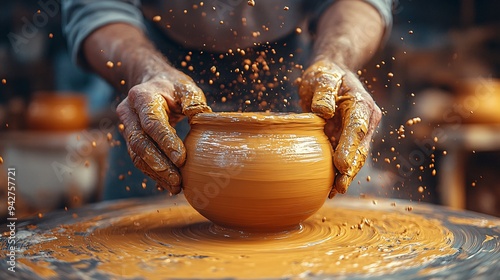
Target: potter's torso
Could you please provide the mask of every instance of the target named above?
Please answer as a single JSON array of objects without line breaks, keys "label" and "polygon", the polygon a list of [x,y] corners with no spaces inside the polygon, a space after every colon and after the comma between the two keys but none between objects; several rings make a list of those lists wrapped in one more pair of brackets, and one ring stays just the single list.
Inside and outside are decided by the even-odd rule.
[{"label": "potter's torso", "polygon": [[196,1],[192,0],[182,1],[157,1],[145,0],[143,4],[143,11],[145,18],[151,20],[156,16],[160,16],[161,20],[155,22],[167,36],[188,48],[201,49],[224,52],[231,48],[247,48],[259,43],[274,41],[292,33],[295,29],[303,24],[307,15],[303,1],[284,0],[274,1],[257,1],[255,6],[248,5],[247,0],[220,0]]}]

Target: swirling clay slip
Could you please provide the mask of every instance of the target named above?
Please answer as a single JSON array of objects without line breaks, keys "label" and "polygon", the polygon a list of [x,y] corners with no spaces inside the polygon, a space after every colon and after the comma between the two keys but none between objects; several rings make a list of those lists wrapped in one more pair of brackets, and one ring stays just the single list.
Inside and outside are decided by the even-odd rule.
[{"label": "swirling clay slip", "polygon": [[208,221],[181,199],[177,198],[172,200],[160,200],[115,210],[108,208],[108,214],[99,214],[102,210],[96,211],[92,216],[71,224],[62,224],[49,230],[33,233],[26,238],[25,249],[18,258],[21,267],[42,277],[61,276],[73,269],[91,278],[114,278],[118,277],[155,279],[170,278],[276,278],[305,276],[338,275],[384,275],[429,264],[439,258],[453,255],[457,252],[452,246],[454,235],[438,221],[397,209],[391,211],[334,206],[336,203],[327,203],[315,214],[303,222],[298,229],[274,233],[249,233],[221,228]]}]

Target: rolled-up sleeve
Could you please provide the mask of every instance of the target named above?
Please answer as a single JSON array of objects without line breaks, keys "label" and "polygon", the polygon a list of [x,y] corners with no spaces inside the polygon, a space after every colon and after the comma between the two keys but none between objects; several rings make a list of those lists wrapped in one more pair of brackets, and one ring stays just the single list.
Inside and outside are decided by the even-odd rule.
[{"label": "rolled-up sleeve", "polygon": [[82,61],[81,48],[83,42],[92,32],[101,27],[108,24],[121,22],[133,25],[145,30],[142,13],[140,9],[140,0],[62,0],[62,18],[63,30],[72,59],[75,63],[86,64]]},{"label": "rolled-up sleeve", "polygon": [[[373,6],[379,13],[382,19],[385,26],[385,29],[383,41],[384,43],[389,37],[393,22],[393,18],[392,14],[393,10],[398,4],[399,0],[361,0]],[[313,25],[315,22],[327,8],[328,6],[337,1],[333,0],[329,0],[325,1],[316,1],[321,3],[314,8],[313,15]]]},{"label": "rolled-up sleeve", "polygon": [[362,0],[372,5],[379,13],[380,14],[385,25],[384,40],[383,40],[385,43],[390,33],[391,28],[392,30],[393,19],[392,15],[393,7],[396,7],[398,0]]}]

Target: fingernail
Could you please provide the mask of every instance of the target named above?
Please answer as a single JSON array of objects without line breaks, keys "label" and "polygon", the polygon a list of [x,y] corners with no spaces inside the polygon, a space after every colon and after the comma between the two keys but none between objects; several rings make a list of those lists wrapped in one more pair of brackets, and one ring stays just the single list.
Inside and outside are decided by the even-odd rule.
[{"label": "fingernail", "polygon": [[201,107],[200,113],[208,113],[212,112],[212,110],[208,105],[204,104],[202,104],[202,109]]},{"label": "fingernail", "polygon": [[335,188],[338,193],[344,194],[346,193],[349,186],[352,181],[352,179],[350,176],[344,175],[340,175],[340,176],[336,178],[335,187]]},{"label": "fingernail", "polygon": [[180,152],[173,150],[170,154],[170,159],[177,167],[180,163],[181,159],[181,153],[178,153]]},{"label": "fingernail", "polygon": [[173,173],[170,173],[167,179],[167,183],[171,186],[179,186],[180,184],[181,179],[179,175],[175,172],[171,172]]},{"label": "fingernail", "polygon": [[311,110],[315,113],[321,117],[325,119],[331,119],[334,115],[334,109],[332,109],[330,105],[323,101],[319,101],[312,105],[312,106]]},{"label": "fingernail", "polygon": [[181,192],[181,188],[179,187],[175,187],[169,186],[168,188],[170,196],[173,196],[179,194]]},{"label": "fingernail", "polygon": [[332,188],[332,189],[329,194],[329,199],[331,199],[338,193],[336,189]]},{"label": "fingernail", "polygon": [[199,114],[200,113],[205,113],[212,112],[211,108],[207,105],[205,104],[194,104],[196,105],[191,105],[183,109],[183,113],[190,119],[195,115]]}]

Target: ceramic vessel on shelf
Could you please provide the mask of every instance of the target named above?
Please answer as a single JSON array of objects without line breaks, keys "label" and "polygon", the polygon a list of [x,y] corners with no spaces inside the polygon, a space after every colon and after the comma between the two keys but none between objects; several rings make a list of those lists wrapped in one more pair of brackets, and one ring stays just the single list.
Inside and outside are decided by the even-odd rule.
[{"label": "ceramic vessel on shelf", "polygon": [[459,82],[456,90],[458,93],[456,103],[450,115],[454,117],[454,123],[457,116],[459,117],[461,122],[468,124],[500,124],[500,79],[482,78],[478,78],[476,79],[467,79]]},{"label": "ceramic vessel on shelf", "polygon": [[299,224],[313,214],[322,206],[332,186],[334,177],[331,145],[324,132],[325,121],[314,114],[262,113],[201,113],[191,119],[191,130],[185,141],[187,152],[186,164],[181,169],[184,193],[189,203],[202,215],[216,224],[228,228],[247,231],[279,231],[297,228]]},{"label": "ceramic vessel on shelf", "polygon": [[28,128],[32,130],[55,131],[73,131],[87,129],[89,122],[89,117],[87,113],[87,101],[86,96],[78,93],[66,92],[36,92],[28,108],[27,117],[27,122]]}]

